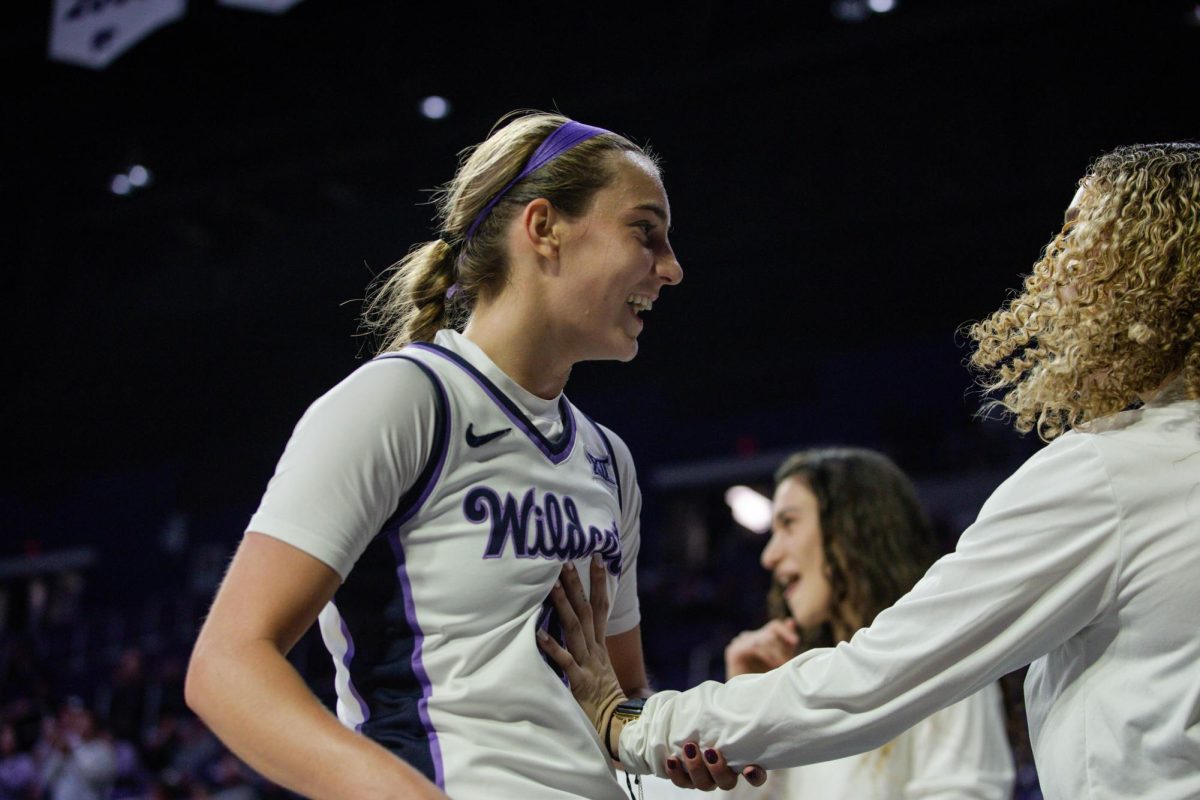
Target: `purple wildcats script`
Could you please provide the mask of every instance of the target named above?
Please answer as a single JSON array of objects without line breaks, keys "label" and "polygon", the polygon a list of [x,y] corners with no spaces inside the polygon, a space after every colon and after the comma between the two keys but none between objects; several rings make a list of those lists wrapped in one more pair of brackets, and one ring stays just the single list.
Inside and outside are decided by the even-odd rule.
[{"label": "purple wildcats script", "polygon": [[513,494],[507,492],[503,502],[497,492],[487,486],[477,486],[468,492],[463,502],[464,515],[470,522],[480,524],[490,520],[491,528],[483,558],[490,559],[502,557],[507,539],[511,538],[513,551],[517,558],[541,558],[560,561],[577,560],[596,553],[601,556],[610,575],[620,575],[622,558],[619,530],[615,520],[605,529],[590,525],[585,532],[575,501],[569,496],[559,497],[552,492],[545,492],[540,505],[536,500],[536,490],[530,487],[519,502]]}]

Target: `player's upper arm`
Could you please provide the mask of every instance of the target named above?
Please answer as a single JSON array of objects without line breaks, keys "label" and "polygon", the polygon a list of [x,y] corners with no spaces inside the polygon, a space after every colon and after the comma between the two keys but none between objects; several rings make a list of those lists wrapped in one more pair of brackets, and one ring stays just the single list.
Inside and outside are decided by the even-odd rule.
[{"label": "player's upper arm", "polygon": [[197,644],[197,651],[255,640],[269,640],[281,653],[286,653],[312,624],[323,607],[333,596],[340,584],[340,577],[334,570],[314,557],[283,541],[255,532],[249,532],[243,539],[218,592]]}]

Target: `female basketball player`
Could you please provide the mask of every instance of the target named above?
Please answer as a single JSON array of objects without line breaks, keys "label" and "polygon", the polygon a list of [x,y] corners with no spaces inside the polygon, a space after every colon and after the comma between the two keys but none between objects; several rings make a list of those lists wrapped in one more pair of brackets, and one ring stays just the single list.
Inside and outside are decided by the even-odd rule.
[{"label": "female basketball player", "polygon": [[[1061,229],[1025,281],[1023,293],[970,331],[979,346],[972,359],[1021,430],[1035,429],[1051,442],[997,489],[952,553],[937,562],[906,596],[837,648],[808,650],[772,672],[652,696],[641,713],[611,714],[605,702],[615,692],[602,650],[590,644],[604,620],[592,615],[573,574],[552,595],[562,611],[575,657],[546,640],[542,645],[570,675],[572,687],[629,771],[649,772],[687,743],[683,767],[701,767],[695,742],[719,746],[732,764],[755,760],[769,768],[823,761],[876,748],[927,716],[1027,663],[1026,705],[1042,789],[1048,798],[1200,797],[1200,629],[1194,620],[1200,604],[1200,194],[1200,143],[1123,147],[1098,159],[1082,181]],[[584,623],[565,615],[573,605]]]},{"label": "female basketball player", "polygon": [[[623,797],[602,747],[559,676],[538,650],[534,630],[557,629],[546,600],[563,564],[598,558],[613,602],[606,645],[623,692],[635,695],[645,690],[635,578],[640,498],[628,450],[621,440],[583,415],[561,394],[573,365],[589,359],[633,359],[646,310],[683,275],[668,239],[670,209],[655,159],[621,136],[550,114],[530,113],[513,118],[467,154],[439,199],[440,238],[412,250],[392,271],[369,303],[366,322],[383,340],[382,353],[313,404],[298,424],[227,574],[197,643],[186,683],[189,703],[233,750],[270,779],[313,798],[384,797]],[[335,662],[339,720],[325,712],[284,656],[317,618]]]},{"label": "female basketball player", "polygon": [[[776,471],[772,533],[761,555],[762,564],[775,578],[768,602],[776,617],[760,628],[737,635],[725,650],[726,678],[764,672],[784,664],[801,652],[846,641],[909,590],[934,560],[933,536],[910,481],[887,457],[869,450],[840,448],[800,452],[787,459]],[[993,684],[922,721],[876,751],[774,773],[763,792],[748,790],[738,795],[773,800],[819,796],[881,800],[888,798],[956,797],[1010,799],[1014,776],[998,686]]]}]

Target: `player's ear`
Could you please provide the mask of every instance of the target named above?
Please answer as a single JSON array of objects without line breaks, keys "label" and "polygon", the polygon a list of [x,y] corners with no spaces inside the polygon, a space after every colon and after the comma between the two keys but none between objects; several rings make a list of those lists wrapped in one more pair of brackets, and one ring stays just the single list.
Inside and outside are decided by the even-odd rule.
[{"label": "player's ear", "polygon": [[566,219],[546,198],[538,198],[528,202],[520,217],[522,237],[534,251],[544,258],[557,261]]}]

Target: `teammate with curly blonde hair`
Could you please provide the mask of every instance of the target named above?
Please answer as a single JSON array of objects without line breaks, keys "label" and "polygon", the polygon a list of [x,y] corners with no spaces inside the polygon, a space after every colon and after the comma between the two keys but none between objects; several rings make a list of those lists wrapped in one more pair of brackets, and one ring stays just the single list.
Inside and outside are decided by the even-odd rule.
[{"label": "teammate with curly blonde hair", "polygon": [[1200,203],[1200,143],[1125,146],[1098,159],[1081,183],[1064,225],[1024,282],[1024,293],[969,331],[979,345],[971,364],[985,372],[984,387],[1005,393],[997,403],[1015,415],[1015,427],[1024,432],[1034,429],[1047,441],[1068,430],[1123,410],[1142,394],[1159,388],[1170,377],[1182,372],[1189,397],[1200,397]]},{"label": "teammate with curly blonde hair", "polygon": [[[721,749],[714,768],[754,761],[768,768],[799,766],[871,750],[1014,669],[1030,664],[1025,686],[1030,732],[1045,798],[1200,798],[1200,465],[1200,145],[1162,144],[1121,148],[1094,162],[1067,214],[1067,222],[1025,283],[1025,292],[971,331],[979,346],[973,362],[1023,430],[1035,429],[1050,442],[996,490],[952,553],[937,561],[909,593],[836,648],[809,649],[772,671],[650,697],[639,716],[600,720],[629,772],[657,771],[683,785],[713,786],[697,744]],[[569,652],[543,641],[542,647],[567,673],[578,700],[614,684],[594,632],[604,624],[583,599],[575,575],[566,574],[553,596],[568,629],[573,611],[583,623],[568,639]]]}]

